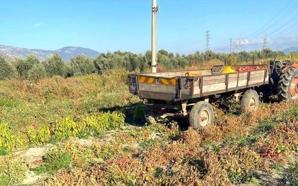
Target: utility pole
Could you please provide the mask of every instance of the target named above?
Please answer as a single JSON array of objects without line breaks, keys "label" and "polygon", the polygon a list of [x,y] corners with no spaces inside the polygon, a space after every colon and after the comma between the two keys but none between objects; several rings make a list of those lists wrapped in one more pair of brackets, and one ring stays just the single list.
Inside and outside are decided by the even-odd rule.
[{"label": "utility pole", "polygon": [[206,32],[206,52],[210,50],[210,32],[208,29]]},{"label": "utility pole", "polygon": [[152,65],[151,63],[152,69],[152,73],[157,73],[157,37],[156,22],[158,10],[157,0],[152,0],[152,27],[151,38],[151,42],[152,60]]}]

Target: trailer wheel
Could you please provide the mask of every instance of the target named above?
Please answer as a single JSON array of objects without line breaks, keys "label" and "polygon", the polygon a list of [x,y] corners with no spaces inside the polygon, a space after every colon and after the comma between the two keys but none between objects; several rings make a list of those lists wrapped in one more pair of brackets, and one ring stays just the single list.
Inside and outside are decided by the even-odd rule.
[{"label": "trailer wheel", "polygon": [[193,106],[193,107],[190,113],[189,118],[190,126],[194,128],[195,129],[201,130],[207,126],[208,125],[213,123],[214,117],[214,113],[212,105],[206,102],[202,101],[197,103]]},{"label": "trailer wheel", "polygon": [[297,100],[298,98],[298,70],[294,68],[288,68],[280,78],[280,80],[278,84],[278,88],[279,90],[278,95],[281,101],[286,100],[286,101]]},{"label": "trailer wheel", "polygon": [[253,112],[257,110],[260,104],[260,99],[258,94],[255,90],[249,89],[251,90],[247,90],[242,97],[241,102],[241,113],[248,113]]}]

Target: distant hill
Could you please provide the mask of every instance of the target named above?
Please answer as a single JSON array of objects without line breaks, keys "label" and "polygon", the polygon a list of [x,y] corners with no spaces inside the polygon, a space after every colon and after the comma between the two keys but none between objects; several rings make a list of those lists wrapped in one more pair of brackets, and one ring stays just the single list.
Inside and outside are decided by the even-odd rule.
[{"label": "distant hill", "polygon": [[50,50],[30,49],[22,48],[10,46],[0,45],[0,55],[5,57],[11,59],[18,57],[25,57],[30,55],[34,55],[35,56],[42,60],[50,57],[51,55],[56,54],[60,55],[65,61],[67,61],[74,57],[81,55],[87,56],[93,58],[94,58],[100,54],[96,51],[91,49],[79,47],[66,47],[56,50]]},{"label": "distant hill", "polygon": [[284,49],[283,52],[286,53],[294,52],[298,52],[298,47],[289,47],[291,48]]}]

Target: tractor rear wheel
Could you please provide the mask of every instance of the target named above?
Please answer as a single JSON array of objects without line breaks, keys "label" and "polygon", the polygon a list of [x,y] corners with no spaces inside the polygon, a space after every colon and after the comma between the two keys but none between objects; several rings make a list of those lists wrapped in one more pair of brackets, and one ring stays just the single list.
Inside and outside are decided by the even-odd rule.
[{"label": "tractor rear wheel", "polygon": [[279,90],[278,95],[281,101],[285,101],[298,100],[298,70],[294,68],[290,67],[291,68],[286,69],[282,75],[281,74],[280,80],[278,84],[278,88]]},{"label": "tractor rear wheel", "polygon": [[196,103],[193,107],[190,113],[189,118],[190,126],[194,128],[195,129],[201,130],[210,124],[212,124],[214,119],[214,113],[213,108],[211,104],[203,101]]},{"label": "tractor rear wheel", "polygon": [[260,98],[257,92],[257,91],[250,89],[251,90],[247,90],[243,95],[241,101],[241,113],[250,113],[252,112],[257,111],[258,108],[260,104]]}]

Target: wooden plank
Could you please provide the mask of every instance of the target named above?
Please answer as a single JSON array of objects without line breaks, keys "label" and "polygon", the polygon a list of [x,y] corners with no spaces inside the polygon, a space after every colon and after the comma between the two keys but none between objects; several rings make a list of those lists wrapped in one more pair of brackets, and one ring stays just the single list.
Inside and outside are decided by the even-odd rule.
[{"label": "wooden plank", "polygon": [[201,91],[200,86],[200,79],[196,79],[198,80],[194,81],[193,92],[194,96],[196,94],[200,94]]},{"label": "wooden plank", "polygon": [[263,71],[257,71],[251,72],[251,78],[249,84],[250,85],[252,85],[260,83],[264,83],[264,77],[267,76],[266,71],[262,70]]},{"label": "wooden plank", "polygon": [[221,91],[221,90],[225,91],[226,87],[226,86],[225,82],[216,84],[208,85],[204,85],[203,88],[203,93],[211,92],[216,91]]},{"label": "wooden plank", "polygon": [[228,84],[228,89],[235,88],[237,87],[238,78],[238,74],[231,74],[229,75]]},{"label": "wooden plank", "polygon": [[226,75],[222,75],[218,76],[213,76],[215,77],[211,76],[209,77],[204,77],[204,85],[211,85],[221,83],[225,83],[225,79]]},{"label": "wooden plank", "polygon": [[239,87],[242,87],[247,85],[247,82],[248,72],[243,72],[245,73],[239,73],[239,77],[238,84]]}]

